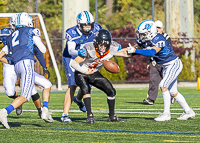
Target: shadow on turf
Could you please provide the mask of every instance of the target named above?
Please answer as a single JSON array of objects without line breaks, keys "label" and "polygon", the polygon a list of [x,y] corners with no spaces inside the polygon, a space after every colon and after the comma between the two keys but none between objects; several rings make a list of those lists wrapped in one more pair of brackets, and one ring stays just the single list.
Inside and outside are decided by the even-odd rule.
[{"label": "shadow on turf", "polygon": [[[145,105],[149,105],[149,104],[141,102],[127,102],[125,103],[137,104]],[[158,104],[164,104],[162,103],[155,103]]]},{"label": "shadow on turf", "polygon": [[[85,118],[70,118],[72,121],[81,122],[82,122],[82,120],[85,121],[87,119]],[[53,117],[53,119],[59,122],[62,122],[60,118],[61,117]],[[81,121],[80,121],[80,120],[81,120]]]},{"label": "shadow on turf", "polygon": [[[44,127],[44,126],[37,124],[22,124],[18,122],[8,122],[9,126],[12,127],[21,127],[23,125],[30,125],[40,127]],[[0,129],[4,129],[6,127],[0,127]],[[3,126],[2,123],[1,125]]]}]

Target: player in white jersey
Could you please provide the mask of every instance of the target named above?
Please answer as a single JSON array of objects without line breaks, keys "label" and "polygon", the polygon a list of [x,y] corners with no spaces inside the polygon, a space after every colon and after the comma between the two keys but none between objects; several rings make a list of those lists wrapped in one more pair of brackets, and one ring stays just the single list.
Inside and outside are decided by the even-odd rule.
[{"label": "player in white jersey", "polygon": [[[30,97],[34,94],[32,94],[35,89],[34,83],[35,85],[34,60],[33,46],[35,44],[42,53],[46,53],[46,48],[42,42],[40,38],[40,33],[39,29],[28,27],[30,15],[26,13],[22,13],[18,14],[15,27],[16,27],[16,31],[15,31],[10,35],[6,38],[6,44],[0,53],[0,59],[6,63],[10,63],[10,59],[13,63],[17,76],[21,78],[21,96],[16,98],[11,104],[4,109],[0,110],[0,120],[4,126],[8,129],[10,128],[7,121],[7,116],[15,109],[24,103],[30,100]],[[47,113],[46,110],[42,110],[42,114],[49,117],[48,107],[47,109]],[[4,57],[5,55],[9,55],[11,57],[9,60]],[[45,106],[43,109],[46,108]]]},{"label": "player in white jersey", "polygon": [[[76,83],[80,88],[83,95],[83,100],[85,104],[87,112],[87,118],[86,122],[89,123],[94,123],[95,119],[94,121],[93,115],[91,109],[91,99],[90,92],[91,94],[91,89],[90,85],[94,86],[105,92],[107,95],[107,101],[109,108],[109,116],[108,121],[112,121],[123,122],[125,121],[121,119],[114,115],[115,98],[116,92],[109,80],[102,75],[101,75],[99,71],[102,67],[103,65],[102,61],[104,60],[108,60],[114,56],[127,56],[126,49],[122,50],[121,49],[121,45],[116,42],[112,41],[111,40],[111,35],[109,31],[104,29],[102,29],[95,33],[94,42],[92,42],[86,43],[83,49],[81,49],[82,52],[80,53],[78,57],[75,58],[71,65],[76,71],[75,72],[75,79]],[[126,52],[121,52],[124,51]]]},{"label": "player in white jersey", "polygon": [[195,112],[190,108],[182,94],[178,92],[177,87],[177,77],[180,73],[182,69],[183,66],[181,61],[178,57],[174,52],[171,45],[169,44],[162,34],[158,34],[157,31],[156,26],[154,22],[150,20],[143,20],[139,25],[137,31],[141,40],[146,40],[146,41],[150,40],[149,46],[152,48],[148,49],[137,49],[133,47],[129,44],[128,51],[129,54],[132,53],[138,54],[146,56],[153,57],[153,55],[157,62],[157,63],[162,65],[163,69],[162,71],[163,77],[163,78],[160,83],[160,87],[162,92],[164,105],[164,112],[154,119],[156,121],[166,121],[171,119],[170,108],[171,101],[171,97],[172,95],[175,99],[181,106],[184,110],[184,113],[178,118],[176,119],[181,120],[188,120],[186,119],[195,117]]}]

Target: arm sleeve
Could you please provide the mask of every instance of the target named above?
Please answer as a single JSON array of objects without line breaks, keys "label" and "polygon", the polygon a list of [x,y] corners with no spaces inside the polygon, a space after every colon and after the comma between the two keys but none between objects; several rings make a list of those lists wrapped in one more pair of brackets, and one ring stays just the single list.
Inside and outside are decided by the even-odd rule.
[{"label": "arm sleeve", "polygon": [[73,41],[69,41],[68,43],[67,41],[68,47],[68,51],[71,56],[78,56],[78,50],[75,50],[76,46],[76,43]]},{"label": "arm sleeve", "polygon": [[42,41],[41,42],[41,38],[37,36],[33,36],[33,41],[34,43],[41,52],[44,53],[46,52],[46,48]]},{"label": "arm sleeve", "polygon": [[72,67],[76,70],[82,73],[84,73],[88,71],[88,68],[86,67],[80,66],[80,64],[74,60],[73,60],[71,64]]},{"label": "arm sleeve", "polygon": [[46,68],[46,63],[42,53],[40,51],[37,47],[34,47],[34,53],[40,63],[43,68]]},{"label": "arm sleeve", "polygon": [[143,55],[144,56],[151,57],[155,55],[156,54],[156,50],[154,49],[136,49],[135,52],[137,54]]}]

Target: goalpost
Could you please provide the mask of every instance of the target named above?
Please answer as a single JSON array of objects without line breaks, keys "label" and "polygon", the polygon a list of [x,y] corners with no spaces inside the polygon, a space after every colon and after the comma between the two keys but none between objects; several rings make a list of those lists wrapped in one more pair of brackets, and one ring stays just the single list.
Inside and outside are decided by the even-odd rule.
[{"label": "goalpost", "polygon": [[[51,57],[55,72],[57,77],[58,83],[58,90],[62,90],[61,83],[61,78],[58,68],[55,58],[50,42],[46,29],[42,16],[40,13],[28,13],[32,16],[38,16],[40,21],[40,24],[42,28],[42,32],[44,33],[45,38],[49,52],[49,53]],[[11,17],[15,14],[17,13],[0,13],[0,17],[10,18]]]}]

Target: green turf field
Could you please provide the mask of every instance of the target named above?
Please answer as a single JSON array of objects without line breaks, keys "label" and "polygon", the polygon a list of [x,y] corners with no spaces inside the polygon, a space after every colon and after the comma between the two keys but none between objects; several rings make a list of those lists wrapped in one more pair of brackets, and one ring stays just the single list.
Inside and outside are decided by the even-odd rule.
[{"label": "green turf field", "polygon": [[[79,112],[78,106],[74,103],[73,103],[71,108],[70,117],[73,121],[72,123],[64,123],[59,120],[62,113],[64,96],[65,92],[52,91],[50,100],[49,109],[53,112],[52,116],[56,122],[52,123],[47,123],[40,119],[32,101],[27,102],[23,105],[23,109],[25,110],[21,116],[17,116],[14,110],[8,117],[8,121],[11,128],[9,130],[4,128],[0,123],[0,142],[16,143],[20,143],[24,142],[29,143],[37,143],[45,142],[50,143],[73,142],[87,143],[90,142],[96,143],[111,142],[153,142],[153,143],[160,142],[200,142],[200,91],[196,91],[196,88],[179,88],[179,90],[185,97],[188,103],[194,110],[197,114],[195,118],[185,121],[178,121],[176,118],[180,116],[183,111],[177,102],[171,105],[171,109],[172,117],[171,121],[161,122],[155,122],[153,119],[159,115],[159,113],[163,111],[163,103],[160,91],[155,104],[153,105],[145,105],[141,102],[146,98],[147,88],[143,88],[139,89],[117,89],[116,102],[116,115],[126,120],[126,123],[107,122],[108,115],[106,95],[102,92],[94,89],[92,93],[92,109],[95,117],[95,124],[86,124],[86,113]],[[0,93],[0,108],[5,108],[12,100],[7,97],[4,93]]]}]

